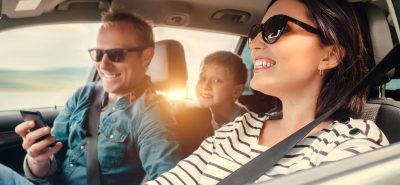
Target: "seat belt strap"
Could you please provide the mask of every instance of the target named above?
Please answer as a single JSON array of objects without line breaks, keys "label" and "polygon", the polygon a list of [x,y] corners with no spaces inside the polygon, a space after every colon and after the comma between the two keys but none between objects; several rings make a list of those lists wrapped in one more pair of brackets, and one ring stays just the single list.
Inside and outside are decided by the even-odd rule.
[{"label": "seat belt strap", "polygon": [[396,66],[400,66],[400,62],[398,60],[400,57],[400,46],[398,43],[382,60],[382,61],[375,66],[362,80],[340,99],[336,105],[320,116],[308,124],[285,139],[273,146],[238,169],[219,182],[218,185],[240,185],[253,182],[265,173],[285,155],[314,128],[319,125],[322,121],[327,119],[334,113],[347,101],[350,96],[352,96],[360,90],[364,88],[378,78],[383,75]]},{"label": "seat belt strap", "polygon": [[[89,110],[87,118],[86,137],[87,147],[86,145],[87,151],[87,164],[86,162],[87,168],[87,185],[100,185],[101,181],[100,170],[98,158],[97,142],[98,138],[99,131],[98,131],[100,120],[100,114],[104,98],[107,97],[103,97],[105,93],[101,83],[102,82],[98,81],[95,86],[94,90],[92,91]],[[134,101],[143,94],[145,90],[149,88],[152,84],[150,78],[146,77],[142,83],[130,94],[130,102]]]},{"label": "seat belt strap", "polygon": [[87,118],[87,124],[86,141],[87,147],[86,145],[87,151],[86,155],[87,161],[86,163],[87,167],[87,185],[101,185],[100,176],[100,170],[99,166],[97,146],[98,130],[98,124],[99,126],[101,108],[104,92],[102,87],[101,82],[97,82],[91,96],[90,106]]}]

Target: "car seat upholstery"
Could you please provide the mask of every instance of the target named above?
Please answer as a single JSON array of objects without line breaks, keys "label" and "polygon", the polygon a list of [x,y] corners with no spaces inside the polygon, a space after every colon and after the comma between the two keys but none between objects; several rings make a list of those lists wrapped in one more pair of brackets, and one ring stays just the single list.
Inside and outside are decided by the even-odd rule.
[{"label": "car seat upholstery", "polygon": [[[155,54],[148,69],[147,73],[151,78],[155,86],[156,91],[161,92],[166,92],[171,90],[182,89],[186,89],[186,83],[188,78],[184,50],[182,46],[178,41],[172,40],[163,40],[155,43]],[[213,134],[213,130],[211,126],[211,114],[209,110],[205,108],[200,108],[194,100],[169,100],[175,118],[178,125],[177,129],[177,133],[180,139],[182,151],[187,155],[191,154],[201,143],[205,138]]]},{"label": "car seat upholstery", "polygon": [[[386,135],[390,143],[396,142],[400,141],[400,102],[396,101],[392,99],[381,96],[376,98],[370,99],[365,106],[362,118],[374,121],[378,126]],[[365,17],[367,23],[371,41],[374,57],[376,63],[380,62],[385,56],[393,47],[393,43],[388,23],[386,17],[382,11],[377,7],[373,5],[369,4],[365,4],[363,9],[364,11],[360,13],[365,13]],[[392,70],[385,75],[377,78],[371,88],[375,88],[384,84],[385,84],[392,79],[394,74],[394,70]],[[384,93],[379,93],[384,96]]]},{"label": "car seat upholstery", "polygon": [[186,87],[186,82],[188,77],[184,52],[183,46],[177,41],[173,40],[162,40],[155,43],[155,53],[153,58],[149,66],[146,74],[150,76],[153,83],[156,89],[163,92],[168,91],[175,89],[181,89]]},{"label": "car seat upholstery", "polygon": [[[366,23],[368,27],[367,29],[369,33],[370,37],[370,41],[372,45],[372,48],[375,64],[379,63],[393,47],[393,42],[388,22],[386,17],[384,13],[377,6],[370,4],[363,4],[361,14],[365,14],[364,19],[366,19]],[[394,70],[389,71],[386,75],[378,78],[373,85],[378,86],[384,84],[388,82],[392,79],[394,74]]]},{"label": "car seat upholstery", "polygon": [[179,125],[178,130],[178,135],[180,138],[181,144],[181,148],[185,156],[192,154],[200,145],[203,140],[212,135],[213,135],[214,131],[211,124],[211,112],[206,108],[200,108],[196,102],[191,101],[185,101],[175,105],[175,117]]},{"label": "car seat upholstery", "polygon": [[400,102],[389,99],[375,99],[368,101],[364,109],[363,118],[365,119],[374,121],[385,134],[390,143],[392,143],[400,141]]}]

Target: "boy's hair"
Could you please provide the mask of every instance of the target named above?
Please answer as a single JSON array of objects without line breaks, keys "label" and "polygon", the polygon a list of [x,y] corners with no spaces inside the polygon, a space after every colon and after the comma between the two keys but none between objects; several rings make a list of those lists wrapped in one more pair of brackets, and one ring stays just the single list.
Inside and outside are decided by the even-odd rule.
[{"label": "boy's hair", "polygon": [[247,80],[247,70],[246,66],[243,62],[242,58],[236,54],[233,53],[228,51],[217,51],[206,56],[203,61],[201,65],[208,64],[216,64],[229,70],[230,73],[233,74],[234,79],[234,83],[237,85],[241,84],[245,84]]}]

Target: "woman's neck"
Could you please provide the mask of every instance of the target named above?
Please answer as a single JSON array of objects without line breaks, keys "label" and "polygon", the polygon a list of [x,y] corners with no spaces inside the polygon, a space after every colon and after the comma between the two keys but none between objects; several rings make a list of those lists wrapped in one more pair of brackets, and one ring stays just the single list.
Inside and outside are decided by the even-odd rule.
[{"label": "woman's neck", "polygon": [[277,97],[281,100],[282,104],[282,111],[283,115],[280,121],[285,130],[290,131],[295,131],[309,123],[315,119],[318,98],[320,90],[320,86],[317,80],[313,85],[311,82],[301,88],[297,88],[293,90],[288,90],[284,92],[279,93]]},{"label": "woman's neck", "polygon": [[[266,121],[261,130],[258,142],[258,144],[265,146],[271,147],[289,136],[313,120],[314,120],[316,105],[316,98],[312,96],[306,96],[300,96],[291,98],[285,97],[280,97],[282,104],[282,118],[275,120],[271,119]],[[314,130],[309,134],[313,134],[316,132]]]},{"label": "woman's neck", "polygon": [[295,131],[304,126],[310,122],[315,119],[317,100],[316,98],[312,97],[302,96],[304,97],[287,100],[289,99],[282,100],[282,113],[283,115],[281,120],[279,121],[281,122],[283,127],[285,127],[285,130],[290,131]]},{"label": "woman's neck", "polygon": [[[316,111],[317,107],[317,103],[321,86],[319,81],[315,81],[314,85],[311,82],[300,87],[295,88],[291,90],[287,89],[284,91],[280,91],[275,93],[271,93],[280,99],[282,103],[282,119],[273,120],[271,119],[266,121],[261,131],[258,142],[261,145],[268,146],[270,147],[281,141],[300,129],[315,119]],[[331,120],[325,120],[312,130],[308,135],[314,135],[322,129],[327,127],[331,122]]]}]

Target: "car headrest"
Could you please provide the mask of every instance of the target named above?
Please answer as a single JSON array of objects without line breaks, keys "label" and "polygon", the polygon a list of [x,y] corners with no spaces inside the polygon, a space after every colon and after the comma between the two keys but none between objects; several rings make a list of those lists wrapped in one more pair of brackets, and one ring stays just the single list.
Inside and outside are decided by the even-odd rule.
[{"label": "car headrest", "polygon": [[[393,47],[393,43],[389,26],[387,19],[383,11],[375,5],[364,3],[363,7],[364,11],[367,21],[369,29],[370,37],[374,56],[375,64],[379,63],[385,56]],[[382,85],[388,82],[393,78],[394,74],[394,69],[393,69],[380,78],[375,80],[374,86]]]},{"label": "car headrest", "polygon": [[188,77],[185,58],[184,50],[182,45],[178,41],[172,40],[163,40],[155,43],[155,51],[154,56],[147,70],[146,74],[150,76],[156,90],[165,92],[176,89],[181,89],[185,88]]}]

